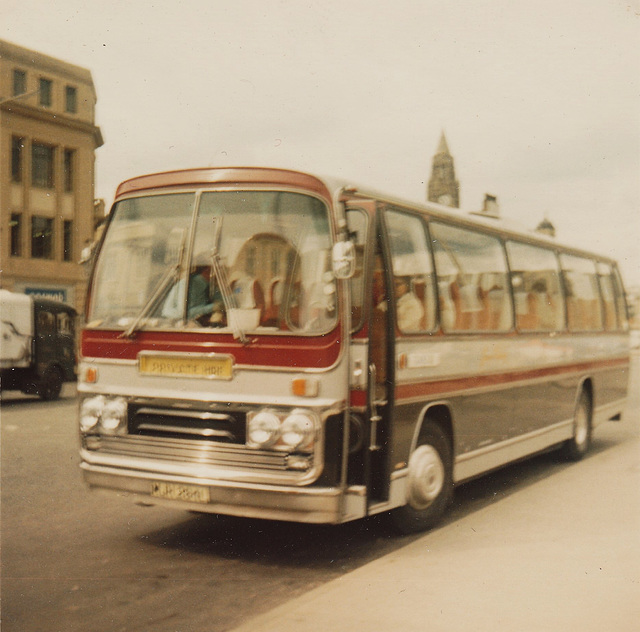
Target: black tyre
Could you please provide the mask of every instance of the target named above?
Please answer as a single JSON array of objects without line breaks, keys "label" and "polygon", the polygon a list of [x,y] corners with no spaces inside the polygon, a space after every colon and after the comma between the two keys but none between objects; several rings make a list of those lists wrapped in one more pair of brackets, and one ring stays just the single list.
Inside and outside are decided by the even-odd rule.
[{"label": "black tyre", "polygon": [[450,442],[444,432],[437,424],[427,423],[422,429],[418,444],[409,460],[406,493],[407,504],[391,511],[391,519],[394,527],[403,533],[414,533],[431,528],[440,520],[451,500],[453,492],[452,453]]},{"label": "black tyre", "polygon": [[63,380],[63,376],[59,368],[55,367],[48,367],[42,377],[38,386],[38,394],[44,401],[50,401],[58,399],[62,390]]},{"label": "black tyre", "polygon": [[573,428],[573,434],[572,438],[566,441],[562,448],[562,453],[565,458],[572,461],[578,461],[586,454],[591,444],[592,430],[592,409],[591,400],[587,392],[583,390],[578,398],[574,415]]}]

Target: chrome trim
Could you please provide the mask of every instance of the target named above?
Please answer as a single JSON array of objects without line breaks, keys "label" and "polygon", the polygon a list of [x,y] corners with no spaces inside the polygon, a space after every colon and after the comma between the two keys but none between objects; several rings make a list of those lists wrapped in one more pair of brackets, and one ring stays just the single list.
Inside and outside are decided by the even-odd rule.
[{"label": "chrome trim", "polygon": [[568,419],[535,431],[494,444],[457,456],[454,463],[454,483],[459,483],[485,473],[522,458],[531,456],[571,438],[573,431],[573,419]]},{"label": "chrome trim", "polygon": [[167,434],[185,434],[204,437],[218,437],[233,440],[234,436],[232,433],[208,428],[198,429],[200,428],[192,428],[181,426],[171,426],[158,424],[142,423],[137,426],[138,430],[159,432]]},{"label": "chrome trim", "polygon": [[188,417],[205,421],[211,420],[216,421],[233,421],[233,417],[231,415],[219,413],[214,413],[206,411],[193,411],[188,409],[182,408],[171,409],[167,408],[160,408],[144,407],[137,410],[135,414],[158,414],[167,416],[182,417]]},{"label": "chrome trim", "polygon": [[[84,356],[79,359],[79,364],[101,364],[126,365],[137,366],[137,359],[132,360],[115,358],[109,358],[88,356]],[[95,331],[94,329],[89,331]]]},{"label": "chrome trim", "polygon": [[100,436],[100,448],[93,450],[81,449],[81,456],[85,464],[112,468],[116,471],[123,470],[133,470],[146,473],[150,476],[175,476],[188,477],[194,481],[213,480],[301,486],[316,480],[318,473],[317,463],[313,462],[311,469],[306,473],[286,469],[287,452],[248,449],[244,444],[218,444],[196,439],[172,439],[164,437],[134,436]]}]

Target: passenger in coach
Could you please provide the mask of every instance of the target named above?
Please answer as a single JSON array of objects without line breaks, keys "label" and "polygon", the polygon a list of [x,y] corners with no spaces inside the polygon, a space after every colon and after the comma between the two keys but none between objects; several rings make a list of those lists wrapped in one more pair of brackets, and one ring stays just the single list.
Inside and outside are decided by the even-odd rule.
[{"label": "passenger in coach", "polygon": [[[190,275],[187,296],[187,317],[192,320],[196,320],[202,325],[222,325],[224,318],[222,297],[217,285],[211,297],[211,265],[204,255],[199,255],[194,260],[194,267]],[[162,316],[168,318],[179,318],[183,315],[184,295],[184,280],[180,280],[169,293],[162,307]]]},{"label": "passenger in coach", "polygon": [[421,325],[424,315],[424,310],[419,300],[411,290],[410,278],[406,277],[396,277],[394,282],[396,301],[396,306],[399,329],[404,332],[414,332],[421,330]]}]

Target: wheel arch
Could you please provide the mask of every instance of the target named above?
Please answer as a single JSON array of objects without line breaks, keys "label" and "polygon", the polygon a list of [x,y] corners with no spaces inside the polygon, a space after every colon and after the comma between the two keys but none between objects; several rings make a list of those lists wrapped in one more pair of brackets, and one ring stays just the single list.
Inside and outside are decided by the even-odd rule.
[{"label": "wheel arch", "polygon": [[416,426],[412,439],[409,454],[411,455],[419,444],[423,427],[427,424],[434,423],[438,425],[448,439],[452,457],[455,452],[455,440],[453,428],[453,416],[450,403],[445,400],[430,403],[421,410],[419,417],[419,421]]}]

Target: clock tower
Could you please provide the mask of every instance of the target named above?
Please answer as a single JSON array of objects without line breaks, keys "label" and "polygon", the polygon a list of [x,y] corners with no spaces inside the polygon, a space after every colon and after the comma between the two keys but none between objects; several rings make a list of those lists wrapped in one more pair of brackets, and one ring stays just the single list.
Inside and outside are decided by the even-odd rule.
[{"label": "clock tower", "polygon": [[455,208],[459,208],[459,184],[455,177],[454,162],[449,150],[445,136],[443,131],[441,136],[438,148],[433,158],[432,171],[427,190],[427,200]]}]

